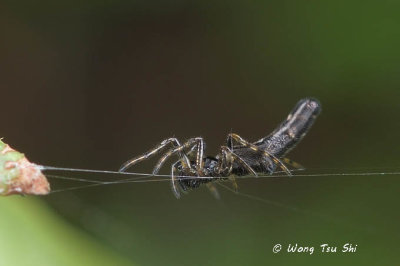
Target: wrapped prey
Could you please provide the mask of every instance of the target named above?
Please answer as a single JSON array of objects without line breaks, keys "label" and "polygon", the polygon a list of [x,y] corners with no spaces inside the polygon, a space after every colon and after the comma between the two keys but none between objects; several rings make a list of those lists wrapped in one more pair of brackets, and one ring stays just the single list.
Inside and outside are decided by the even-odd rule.
[{"label": "wrapped prey", "polygon": [[24,154],[13,149],[7,144],[0,139],[0,195],[5,196],[15,194],[19,194],[23,195],[27,194],[36,195],[44,195],[50,193],[50,186],[45,176],[42,174],[40,166],[37,165],[28,161]]}]

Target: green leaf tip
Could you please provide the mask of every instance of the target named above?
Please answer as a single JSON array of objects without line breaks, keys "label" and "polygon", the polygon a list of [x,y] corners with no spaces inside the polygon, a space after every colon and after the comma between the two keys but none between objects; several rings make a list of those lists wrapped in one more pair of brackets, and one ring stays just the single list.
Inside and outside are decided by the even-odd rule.
[{"label": "green leaf tip", "polygon": [[28,161],[24,154],[13,149],[7,144],[0,139],[0,195],[23,194],[27,194],[42,195],[50,193],[50,186],[45,176],[41,172],[39,166]]}]

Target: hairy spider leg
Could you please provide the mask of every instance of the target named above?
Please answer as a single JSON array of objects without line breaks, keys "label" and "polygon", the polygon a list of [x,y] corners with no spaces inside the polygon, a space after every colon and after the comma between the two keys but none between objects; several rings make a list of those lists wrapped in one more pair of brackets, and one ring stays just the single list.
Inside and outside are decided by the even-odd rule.
[{"label": "hairy spider leg", "polygon": [[264,154],[266,156],[272,159],[273,162],[278,165],[282,170],[286,172],[286,174],[290,176],[292,175],[289,169],[285,166],[283,162],[278,159],[277,157],[270,153],[264,150],[260,149],[255,145],[245,140],[241,137],[238,135],[234,133],[230,133],[227,138],[231,138],[242,145],[251,149],[256,152],[260,152]]},{"label": "hairy spider leg", "polygon": [[[181,145],[177,138],[169,138],[164,140],[158,145],[149,151],[140,156],[134,158],[129,160],[122,165],[119,170],[120,172],[124,172],[125,171],[132,166],[144,160],[157,153],[166,146],[171,143],[176,147],[182,146]],[[181,158],[183,158],[182,163],[183,166],[187,166],[186,165],[190,167],[190,162],[188,158],[184,152],[181,152]]]},{"label": "hairy spider leg", "polygon": [[[186,141],[186,142],[179,146],[171,149],[167,152],[164,155],[158,162],[153,171],[153,174],[157,174],[162,166],[169,157],[178,152],[179,153],[185,149],[190,147],[193,145],[197,145],[203,148],[203,149],[197,149],[196,163],[196,167],[197,173],[202,172],[203,172],[203,168],[200,168],[200,166],[203,167],[203,159],[202,157],[204,153],[204,143],[203,139],[200,137],[195,137],[197,138],[192,138]],[[191,169],[191,167],[189,163],[189,167],[183,166],[184,167],[182,168]]]}]

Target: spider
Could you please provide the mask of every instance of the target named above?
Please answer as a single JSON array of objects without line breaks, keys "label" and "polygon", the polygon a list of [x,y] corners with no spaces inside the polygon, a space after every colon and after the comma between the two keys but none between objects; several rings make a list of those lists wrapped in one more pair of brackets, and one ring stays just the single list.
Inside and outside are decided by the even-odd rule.
[{"label": "spider", "polygon": [[171,165],[171,179],[172,191],[177,198],[180,198],[182,192],[186,192],[190,190],[198,188],[201,184],[206,184],[212,193],[218,198],[218,193],[213,181],[230,179],[237,190],[237,186],[234,177],[237,176],[252,175],[256,176],[261,173],[266,174],[271,174],[275,172],[277,168],[282,169],[288,176],[292,175],[286,164],[296,168],[301,168],[300,165],[284,157],[306,134],[314,122],[321,110],[321,106],[318,100],[311,98],[306,98],[299,101],[287,117],[271,134],[252,143],[247,141],[237,134],[233,133],[228,134],[225,146],[221,146],[220,151],[215,157],[209,156],[204,156],[205,144],[203,138],[199,137],[190,138],[185,142],[181,144],[177,138],[169,138],[164,140],[154,148],[142,155],[129,160],[120,167],[119,171],[123,172],[132,166],[158,153],[168,145],[173,145],[160,159],[153,170],[153,174],[157,174],[167,159],[176,154],[180,159]]}]

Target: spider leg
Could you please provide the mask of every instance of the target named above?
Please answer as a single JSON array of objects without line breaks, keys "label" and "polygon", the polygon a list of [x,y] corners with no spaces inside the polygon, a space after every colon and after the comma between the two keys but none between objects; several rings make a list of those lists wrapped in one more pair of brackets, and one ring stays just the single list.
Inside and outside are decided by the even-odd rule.
[{"label": "spider leg", "polygon": [[175,176],[175,173],[177,169],[176,166],[180,161],[179,159],[178,161],[173,164],[171,168],[171,188],[173,193],[178,200],[181,197],[179,187],[178,181]]},{"label": "spider leg", "polygon": [[203,175],[204,163],[203,159],[204,153],[204,141],[202,138],[198,138],[197,143],[196,163],[196,167],[197,173]]},{"label": "spider leg", "polygon": [[[234,141],[233,136],[232,138],[233,133],[229,133],[226,140],[226,144],[229,149],[234,150],[234,149],[239,147],[243,147],[243,144],[239,142],[234,143]],[[234,145],[236,144],[237,146]]]},{"label": "spider leg", "polygon": [[[119,170],[120,172],[124,172],[125,171],[132,166],[144,160],[157,153],[166,146],[171,143],[176,147],[182,146],[181,145],[177,138],[168,138],[163,141],[158,145],[149,151],[140,156],[134,158],[129,160],[122,165]],[[184,152],[181,152],[181,158],[183,158],[182,163],[183,166],[190,166],[190,162],[188,158]]]},{"label": "spider leg", "polygon": [[236,178],[234,176],[231,176],[227,178],[231,181],[234,191],[237,192],[238,192],[238,185],[236,181]]},{"label": "spider leg", "polygon": [[[194,145],[198,146],[197,150],[196,163],[196,170],[202,172],[203,168],[203,161],[202,157],[204,152],[204,143],[202,138],[200,137],[195,137],[197,138],[192,138],[187,141],[181,145],[177,147],[171,149],[167,152],[161,158],[158,162],[153,171],[153,174],[157,174],[162,166],[169,157],[176,153],[179,153],[190,147]],[[182,166],[187,169],[192,169],[190,164],[190,162],[188,166]]]},{"label": "spider leg", "polygon": [[230,133],[227,138],[231,138],[242,145],[251,149],[256,152],[260,152],[264,154],[266,156],[272,159],[273,162],[278,165],[282,170],[286,172],[286,174],[290,176],[292,175],[290,171],[284,164],[284,163],[275,156],[272,154],[264,150],[259,149],[257,146],[245,140],[241,137],[238,135],[234,133]]},{"label": "spider leg", "polygon": [[288,158],[283,158],[282,161],[286,164],[292,166],[293,168],[301,170],[301,169],[305,169],[302,165],[296,162],[295,162]]},{"label": "spider leg", "polygon": [[193,145],[191,149],[187,152],[186,151],[186,155],[190,158],[191,158],[191,156],[196,150],[197,152],[197,145]]},{"label": "spider leg", "polygon": [[214,197],[218,200],[220,199],[220,195],[216,186],[214,183],[207,183],[206,185],[209,190]]}]

